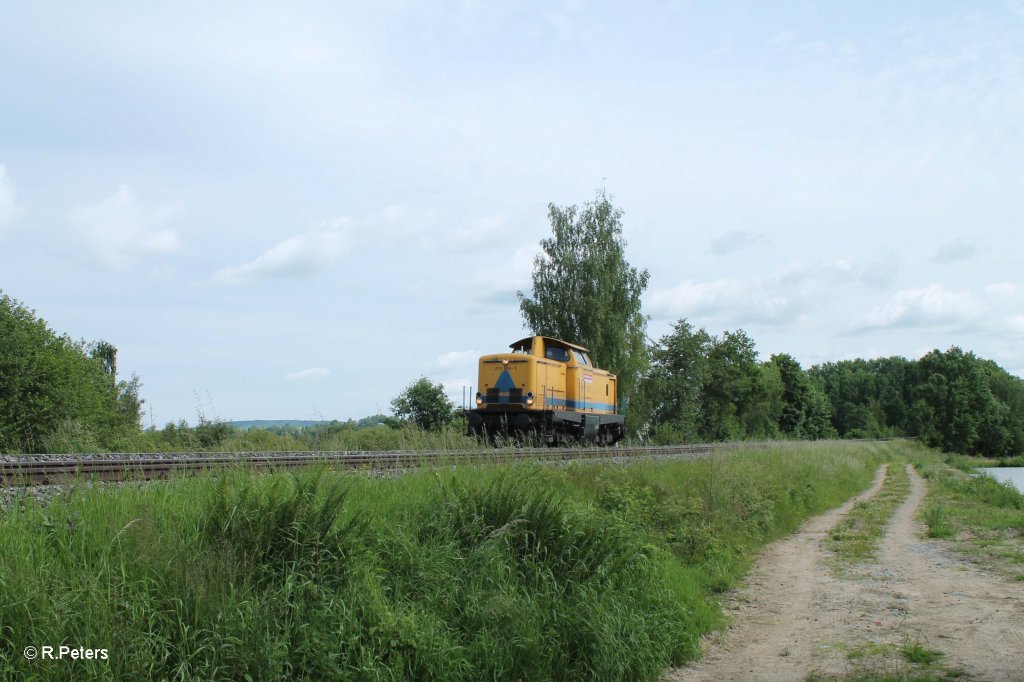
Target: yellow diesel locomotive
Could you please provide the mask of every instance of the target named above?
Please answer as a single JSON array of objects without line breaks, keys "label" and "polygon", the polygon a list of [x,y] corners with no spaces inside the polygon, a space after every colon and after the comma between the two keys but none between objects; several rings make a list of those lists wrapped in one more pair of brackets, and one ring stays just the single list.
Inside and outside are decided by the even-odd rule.
[{"label": "yellow diesel locomotive", "polygon": [[469,434],[494,440],[497,435],[522,436],[551,445],[581,441],[610,445],[624,437],[624,417],[619,414],[615,375],[592,365],[586,348],[550,337],[534,336],[519,340],[510,346],[512,352],[482,356],[479,362],[478,391],[475,396],[476,408],[467,412]]}]

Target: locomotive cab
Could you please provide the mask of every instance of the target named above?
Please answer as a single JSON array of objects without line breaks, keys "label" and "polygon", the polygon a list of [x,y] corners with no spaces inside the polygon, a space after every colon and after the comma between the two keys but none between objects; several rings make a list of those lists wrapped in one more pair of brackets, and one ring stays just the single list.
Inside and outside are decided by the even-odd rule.
[{"label": "locomotive cab", "polygon": [[511,352],[483,356],[479,362],[478,392],[475,397],[476,409],[467,412],[470,434],[494,439],[496,435],[530,436],[532,440],[553,444],[582,440],[602,444],[613,444],[624,436],[624,419],[618,412],[615,375],[594,366],[585,347],[541,335],[524,338],[510,345]]}]

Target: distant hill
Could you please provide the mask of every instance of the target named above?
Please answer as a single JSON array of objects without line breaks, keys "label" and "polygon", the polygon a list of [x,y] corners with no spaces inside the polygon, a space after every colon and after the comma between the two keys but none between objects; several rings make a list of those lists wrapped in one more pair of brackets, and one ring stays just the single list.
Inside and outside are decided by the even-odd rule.
[{"label": "distant hill", "polygon": [[315,426],[329,422],[325,420],[247,420],[245,421],[230,421],[228,424],[240,429],[261,428],[265,429],[289,426],[301,428]]},{"label": "distant hill", "polygon": [[376,426],[384,423],[387,418],[383,415],[373,415],[356,420],[350,419],[344,422],[336,420],[249,420],[231,421],[227,423],[236,428],[245,430],[254,428],[263,429],[271,429],[291,427],[300,429],[314,427],[327,424],[349,425],[356,429]]}]

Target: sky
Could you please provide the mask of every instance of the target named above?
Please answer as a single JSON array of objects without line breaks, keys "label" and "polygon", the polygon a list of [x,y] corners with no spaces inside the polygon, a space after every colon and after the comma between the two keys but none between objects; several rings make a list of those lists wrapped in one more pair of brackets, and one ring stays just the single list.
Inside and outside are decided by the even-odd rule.
[{"label": "sky", "polygon": [[476,360],[526,335],[515,292],[529,291],[532,262],[549,230],[547,206],[583,204],[603,185],[622,211],[627,259],[651,274],[644,300],[650,338],[661,338],[680,317],[715,334],[742,328],[754,339],[762,359],[786,351],[806,365],[895,354],[910,358],[957,345],[1024,377],[1024,1],[822,3],[818,2],[383,2],[0,3],[0,290],[32,308],[58,332],[117,346],[119,373],[141,377],[146,427],[184,419],[347,419],[388,412],[391,399],[421,375],[444,384],[457,404],[475,386]]}]

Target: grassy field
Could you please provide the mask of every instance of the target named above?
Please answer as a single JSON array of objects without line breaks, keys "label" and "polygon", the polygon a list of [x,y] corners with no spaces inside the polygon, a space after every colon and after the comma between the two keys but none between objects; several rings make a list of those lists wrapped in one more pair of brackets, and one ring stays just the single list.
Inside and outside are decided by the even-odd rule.
[{"label": "grassy field", "polygon": [[314,427],[279,430],[236,428],[224,421],[204,421],[195,426],[169,424],[161,429],[149,429],[126,435],[112,442],[109,448],[101,448],[96,439],[73,428],[62,428],[48,438],[45,444],[48,453],[118,452],[167,452],[190,451],[244,452],[259,451],[304,451],[327,450],[331,451],[436,450],[469,450],[490,448],[477,439],[466,436],[464,423],[456,422],[439,431],[430,432],[408,425],[392,428],[385,425],[358,427],[345,423],[329,423]]},{"label": "grassy field", "polygon": [[991,568],[1024,582],[1024,495],[986,475],[971,475],[974,463],[970,458],[955,457],[948,460],[952,465],[935,462],[922,466],[922,472],[928,480],[929,490],[924,515],[930,537],[953,540],[960,551]]},{"label": "grassy field", "polygon": [[[922,456],[914,443],[827,443],[733,452],[710,460],[545,467],[526,465],[465,467],[380,479],[322,471],[297,474],[255,474],[240,470],[149,485],[81,487],[43,506],[27,498],[0,516],[0,679],[361,679],[515,680],[656,679],[665,668],[696,657],[700,636],[722,623],[716,596],[742,576],[757,548],[868,486],[879,463]],[[62,646],[108,649],[105,661],[24,660],[25,646]]]}]

